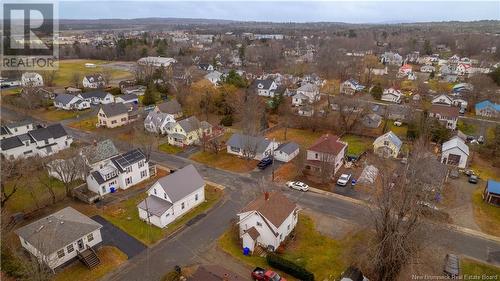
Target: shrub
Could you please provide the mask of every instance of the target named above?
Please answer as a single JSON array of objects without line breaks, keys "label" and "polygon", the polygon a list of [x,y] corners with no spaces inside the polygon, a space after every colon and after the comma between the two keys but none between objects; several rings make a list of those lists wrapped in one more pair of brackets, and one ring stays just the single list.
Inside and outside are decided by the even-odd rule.
[{"label": "shrub", "polygon": [[267,263],[272,267],[284,271],[284,272],[304,281],[314,281],[314,274],[310,272],[304,268],[298,265],[293,262],[283,258],[281,256],[274,254],[267,254]]},{"label": "shrub", "polygon": [[112,88],[108,88],[106,91],[115,96],[117,95],[121,95],[121,91],[120,88],[116,87],[110,87]]},{"label": "shrub", "polygon": [[224,126],[232,126],[233,122],[233,116],[231,115],[226,115],[221,119],[220,124]]},{"label": "shrub", "polygon": [[1,250],[1,265],[2,271],[6,273],[8,275],[15,278],[19,278],[23,276],[23,268],[21,263],[12,253],[7,247],[3,246]]}]

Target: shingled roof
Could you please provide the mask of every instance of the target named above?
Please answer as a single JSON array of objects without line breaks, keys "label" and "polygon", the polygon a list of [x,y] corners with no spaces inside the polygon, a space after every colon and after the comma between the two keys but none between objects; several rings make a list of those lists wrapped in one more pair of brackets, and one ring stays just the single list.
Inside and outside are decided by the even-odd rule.
[{"label": "shingled roof", "polygon": [[284,222],[289,215],[297,209],[297,205],[289,200],[283,193],[279,192],[269,192],[266,201],[266,194],[264,194],[253,201],[244,208],[242,209],[241,213],[252,211],[257,211],[277,228]]},{"label": "shingled roof", "polygon": [[308,150],[312,150],[313,151],[334,154],[338,154],[348,145],[340,140],[337,136],[333,135],[326,134],[326,135],[321,136],[315,143],[308,148]]}]

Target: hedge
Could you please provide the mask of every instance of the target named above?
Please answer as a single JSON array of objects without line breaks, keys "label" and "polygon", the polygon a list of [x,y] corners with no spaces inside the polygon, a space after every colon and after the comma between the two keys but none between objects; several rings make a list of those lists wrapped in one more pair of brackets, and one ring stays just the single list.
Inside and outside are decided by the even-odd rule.
[{"label": "hedge", "polygon": [[314,274],[310,272],[304,268],[298,265],[293,262],[283,258],[280,256],[272,253],[267,255],[267,263],[272,267],[280,270],[292,276],[304,281],[314,281]]}]

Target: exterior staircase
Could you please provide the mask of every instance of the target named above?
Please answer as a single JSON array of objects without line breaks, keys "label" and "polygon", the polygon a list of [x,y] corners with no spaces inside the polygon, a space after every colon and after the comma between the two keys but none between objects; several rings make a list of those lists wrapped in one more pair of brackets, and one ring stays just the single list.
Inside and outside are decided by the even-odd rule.
[{"label": "exterior staircase", "polygon": [[82,252],[79,252],[78,255],[79,259],[90,269],[92,269],[100,264],[100,260],[98,256],[93,248],[88,248]]}]

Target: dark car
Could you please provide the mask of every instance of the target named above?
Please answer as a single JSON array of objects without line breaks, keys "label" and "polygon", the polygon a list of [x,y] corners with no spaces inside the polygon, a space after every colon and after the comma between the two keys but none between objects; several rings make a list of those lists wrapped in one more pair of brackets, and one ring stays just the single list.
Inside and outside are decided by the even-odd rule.
[{"label": "dark car", "polygon": [[273,163],[273,159],[268,157],[263,159],[257,164],[257,166],[258,168],[262,170],[263,170],[269,166]]},{"label": "dark car", "polygon": [[469,183],[477,184],[478,182],[478,176],[476,175],[471,175],[468,180]]}]

